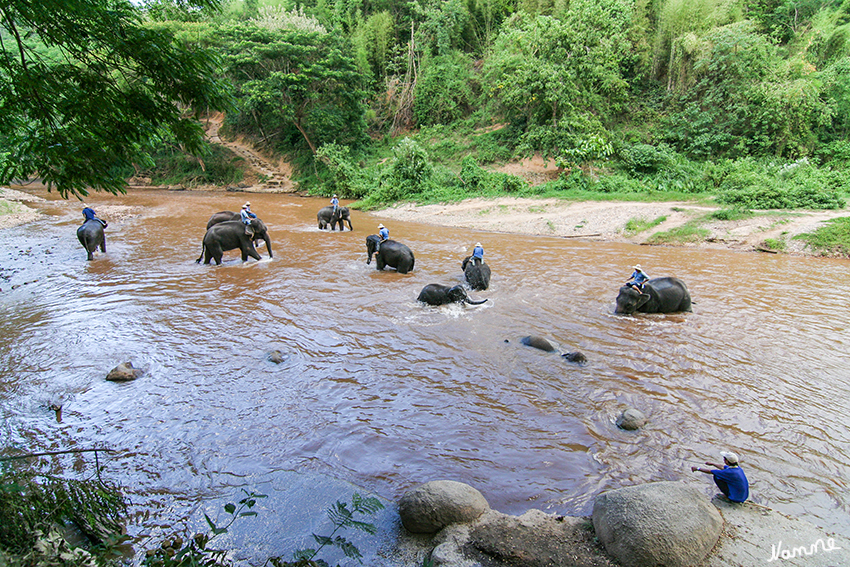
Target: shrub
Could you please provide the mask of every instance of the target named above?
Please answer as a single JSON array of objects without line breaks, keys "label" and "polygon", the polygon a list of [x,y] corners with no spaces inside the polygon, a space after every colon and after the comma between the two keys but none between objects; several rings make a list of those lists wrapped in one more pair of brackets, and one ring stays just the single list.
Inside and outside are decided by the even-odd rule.
[{"label": "shrub", "polygon": [[798,235],[794,238],[802,240],[811,248],[825,256],[837,256],[850,257],[850,217],[843,217],[830,220],[825,226],[818,228],[815,232]]},{"label": "shrub", "polygon": [[634,144],[623,148],[618,152],[618,156],[628,170],[634,174],[639,173],[654,173],[661,169],[669,166],[672,162],[673,157],[670,148],[665,145],[655,146],[647,144]]}]

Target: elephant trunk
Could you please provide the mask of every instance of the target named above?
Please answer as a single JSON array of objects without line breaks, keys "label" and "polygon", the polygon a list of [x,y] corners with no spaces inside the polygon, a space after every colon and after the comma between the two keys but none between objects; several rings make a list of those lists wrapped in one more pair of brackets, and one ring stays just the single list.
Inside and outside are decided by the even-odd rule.
[{"label": "elephant trunk", "polygon": [[272,247],[270,238],[267,233],[264,236],[264,240],[269,254],[269,258],[273,258]]},{"label": "elephant trunk", "polygon": [[485,303],[489,299],[487,298],[486,298],[482,300],[478,300],[478,301],[470,299],[468,297],[463,301],[471,305],[477,305]]}]

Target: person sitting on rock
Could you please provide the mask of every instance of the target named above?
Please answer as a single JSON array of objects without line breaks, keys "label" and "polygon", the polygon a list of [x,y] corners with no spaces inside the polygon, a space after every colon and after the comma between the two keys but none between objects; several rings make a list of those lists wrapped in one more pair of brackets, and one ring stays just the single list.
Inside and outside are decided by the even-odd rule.
[{"label": "person sitting on rock", "polygon": [[640,293],[643,293],[645,284],[650,278],[641,268],[640,264],[636,264],[633,268],[634,270],[626,284],[624,284],[631,287]]},{"label": "person sitting on rock", "polygon": [[712,469],[707,469],[694,466],[691,467],[692,472],[702,472],[708,474],[712,474],[715,483],[724,495],[732,502],[741,503],[745,502],[749,498],[748,481],[743,471],[740,467],[738,457],[735,453],[729,452],[720,452],[724,459],[724,465],[707,462],[705,464],[716,468]]},{"label": "person sitting on rock", "polygon": [[107,222],[97,217],[96,213],[93,209],[89,207],[85,207],[82,211],[84,218],[84,223],[89,220],[95,220],[101,223],[104,229],[108,226]]},{"label": "person sitting on rock", "polygon": [[479,264],[483,262],[484,249],[479,241],[475,245],[471,258],[472,261]]}]

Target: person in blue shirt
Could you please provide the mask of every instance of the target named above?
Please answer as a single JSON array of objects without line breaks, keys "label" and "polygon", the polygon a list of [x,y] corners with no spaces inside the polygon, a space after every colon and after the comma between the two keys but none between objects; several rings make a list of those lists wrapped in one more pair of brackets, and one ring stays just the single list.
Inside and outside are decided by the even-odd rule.
[{"label": "person in blue shirt", "polygon": [[338,195],[334,194],[331,200],[331,205],[333,209],[334,214],[339,206],[339,202]]},{"label": "person in blue shirt", "polygon": [[636,264],[633,268],[633,272],[625,285],[632,287],[638,292],[643,293],[644,285],[650,278],[641,268],[640,264]]},{"label": "person in blue shirt", "polygon": [[713,475],[714,482],[724,495],[732,502],[741,503],[745,502],[749,496],[748,481],[743,471],[740,467],[738,457],[735,453],[729,452],[720,452],[724,459],[724,465],[707,462],[705,464],[716,468],[712,469],[707,469],[694,466],[691,467],[692,472],[701,472]]},{"label": "person in blue shirt", "polygon": [[242,207],[240,214],[241,220],[246,226],[245,233],[250,236],[253,236],[253,230],[250,225],[251,224],[251,220],[257,218],[257,215],[250,211],[250,202],[246,202]]},{"label": "person in blue shirt", "polygon": [[96,220],[102,224],[105,229],[108,225],[107,222],[97,217],[96,213],[93,209],[89,207],[85,207],[82,211],[84,218],[84,223],[89,220]]},{"label": "person in blue shirt", "polygon": [[380,244],[389,239],[389,232],[383,224],[378,224],[378,231],[379,241],[376,247],[376,254],[380,249]]},{"label": "person in blue shirt", "polygon": [[480,242],[476,242],[471,258],[473,262],[481,263],[483,260],[484,250]]}]

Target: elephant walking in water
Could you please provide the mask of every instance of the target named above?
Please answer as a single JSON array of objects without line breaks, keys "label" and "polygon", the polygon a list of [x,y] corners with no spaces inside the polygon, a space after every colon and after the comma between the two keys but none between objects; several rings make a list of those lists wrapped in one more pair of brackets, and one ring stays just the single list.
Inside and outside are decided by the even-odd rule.
[{"label": "elephant walking in water", "polygon": [[350,210],[346,207],[337,207],[336,212],[330,205],[319,210],[317,214],[318,228],[322,231],[329,226],[332,231],[335,230],[337,223],[340,231],[344,231],[344,222],[348,221],[349,230],[353,230],[350,218]]},{"label": "elephant walking in water", "polygon": [[102,253],[106,253],[104,226],[103,222],[97,218],[93,218],[85,221],[76,231],[78,239],[87,252],[87,260],[93,260],[93,252],[99,247]]},{"label": "elephant walking in water", "polygon": [[468,256],[462,261],[462,269],[464,272],[464,276],[471,289],[478,291],[486,290],[489,286],[491,271],[489,266],[480,258],[475,258]]},{"label": "elephant walking in water", "polygon": [[632,287],[627,285],[620,288],[616,301],[615,313],[622,314],[631,314],[636,311],[644,313],[667,313],[691,311],[691,299],[688,288],[682,280],[672,277],[663,277],[648,280],[644,285],[643,293],[639,292]]},{"label": "elephant walking in water", "polygon": [[483,304],[487,299],[476,301],[469,298],[466,291],[462,285],[449,286],[438,284],[429,284],[422,289],[417,299],[419,301],[436,306],[452,303],[465,303],[473,305]]},{"label": "elephant walking in water", "polygon": [[237,248],[241,250],[242,262],[247,261],[249,256],[259,261],[261,258],[254,246],[253,239],[264,239],[270,258],[273,257],[271,243],[266,226],[259,218],[251,219],[250,227],[253,235],[246,232],[246,226],[241,220],[221,222],[210,227],[204,236],[201,256],[195,261],[200,263],[203,257],[204,264],[209,264],[213,258],[217,264],[221,264],[223,252]]},{"label": "elephant walking in water", "polygon": [[384,269],[386,265],[394,268],[400,273],[405,274],[413,270],[415,261],[414,256],[410,248],[403,244],[392,240],[386,240],[380,243],[380,238],[376,235],[369,235],[366,240],[367,252],[368,256],[367,265],[371,263],[372,257],[374,254],[376,262],[376,266],[379,271]]}]

